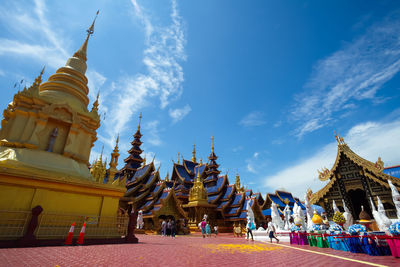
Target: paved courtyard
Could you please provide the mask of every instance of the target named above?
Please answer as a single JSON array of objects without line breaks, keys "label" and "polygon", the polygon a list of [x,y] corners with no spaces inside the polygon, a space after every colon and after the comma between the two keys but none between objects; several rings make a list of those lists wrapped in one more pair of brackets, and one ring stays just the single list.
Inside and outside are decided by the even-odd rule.
[{"label": "paved courtyard", "polygon": [[174,239],[169,237],[138,235],[140,244],[103,245],[72,247],[51,247],[29,248],[0,249],[0,266],[52,266],[68,267],[73,266],[297,266],[339,266],[400,266],[400,260],[389,256],[374,257],[363,254],[356,254],[329,249],[313,248],[306,246],[291,246],[287,243],[279,244],[273,244],[247,241],[242,239],[226,236],[213,237],[204,239],[198,236],[178,236]]}]

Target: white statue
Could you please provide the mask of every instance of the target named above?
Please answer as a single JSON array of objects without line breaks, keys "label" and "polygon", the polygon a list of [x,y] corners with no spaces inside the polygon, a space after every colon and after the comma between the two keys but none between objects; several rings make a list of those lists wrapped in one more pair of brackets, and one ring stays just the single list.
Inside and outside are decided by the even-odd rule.
[{"label": "white statue", "polygon": [[382,224],[382,228],[380,227],[379,227],[381,231],[388,231],[389,226],[393,223],[391,221],[386,215],[386,213],[383,205],[379,197],[380,196],[377,196],[378,208],[378,212],[380,216]]},{"label": "white statue", "polygon": [[138,211],[137,224],[137,229],[143,229],[144,223],[143,217],[143,213],[142,210],[140,210]]},{"label": "white statue", "polygon": [[305,229],[312,229],[313,224],[312,220],[313,214],[313,209],[312,209],[308,198],[306,193],[305,198],[305,203],[307,219],[307,228]]},{"label": "white statue", "polygon": [[275,225],[276,229],[280,229],[279,230],[283,229],[283,222],[280,216],[277,208],[277,204],[274,202],[272,202],[271,209],[271,213],[272,223]]},{"label": "white statue", "polygon": [[203,220],[207,221],[208,217],[208,216],[209,215],[205,214],[204,213]]},{"label": "white statue", "polygon": [[340,212],[340,211],[337,206],[335,202],[335,200],[332,201],[332,205],[334,213],[335,214],[336,212]]},{"label": "white statue", "polygon": [[290,206],[289,208],[288,203],[285,207],[284,212],[283,210],[284,218],[284,230],[290,230],[290,223],[289,221],[291,213]]},{"label": "white statue", "polygon": [[306,215],[302,209],[300,205],[299,205],[297,209],[298,209],[298,210],[297,214],[298,213],[301,220],[301,222],[303,229],[307,229],[307,226],[305,221],[305,217]]},{"label": "white statue", "polygon": [[255,220],[254,213],[250,205],[250,202],[253,200],[249,200],[248,202],[247,200],[247,207],[246,205],[247,215],[247,219],[254,223],[254,227],[255,225]]},{"label": "white statue", "polygon": [[343,216],[345,217],[346,221],[343,226],[346,231],[350,225],[352,225],[354,220],[352,214],[346,205],[344,200],[342,199],[343,206],[344,210]]},{"label": "white statue", "polygon": [[397,214],[397,218],[400,219],[400,195],[397,189],[389,179],[388,182],[388,183],[392,191],[392,196],[393,202],[395,206]]}]

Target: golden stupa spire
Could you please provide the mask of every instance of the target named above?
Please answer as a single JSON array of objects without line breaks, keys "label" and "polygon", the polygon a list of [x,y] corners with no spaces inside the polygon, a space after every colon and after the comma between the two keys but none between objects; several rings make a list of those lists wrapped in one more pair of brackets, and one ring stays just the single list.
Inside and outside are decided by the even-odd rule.
[{"label": "golden stupa spire", "polygon": [[142,113],[140,113],[139,118],[139,123],[138,124],[137,131],[141,131],[140,130],[141,125]]},{"label": "golden stupa spire", "polygon": [[103,143],[101,153],[99,161],[102,162],[102,157],[104,148],[104,144]]},{"label": "golden stupa spire", "polygon": [[100,91],[98,91],[95,102],[94,101],[92,109],[91,111],[98,111],[99,101],[99,97]]},{"label": "golden stupa spire", "polygon": [[94,19],[90,27],[88,28],[87,32],[88,34],[84,42],[81,47],[77,50],[73,56],[81,59],[85,61],[86,63],[87,59],[87,55],[86,57],[87,50],[87,46],[90,35],[92,35],[94,32],[94,28],[95,22],[99,13],[99,10],[98,10]]},{"label": "golden stupa spire", "polygon": [[212,136],[211,138],[212,142],[211,153],[214,153],[214,137]]},{"label": "golden stupa spire", "polygon": [[180,164],[180,153],[178,151],[178,158],[177,163]]},{"label": "golden stupa spire", "polygon": [[40,85],[42,81],[42,75],[43,75],[45,70],[45,66],[44,66],[41,71],[38,77],[35,79],[34,84],[35,85]]},{"label": "golden stupa spire", "polygon": [[118,133],[116,141],[116,144],[114,150],[118,150],[119,138],[119,133]]},{"label": "golden stupa spire", "polygon": [[192,162],[196,162],[196,155],[195,144],[193,144],[192,158]]}]

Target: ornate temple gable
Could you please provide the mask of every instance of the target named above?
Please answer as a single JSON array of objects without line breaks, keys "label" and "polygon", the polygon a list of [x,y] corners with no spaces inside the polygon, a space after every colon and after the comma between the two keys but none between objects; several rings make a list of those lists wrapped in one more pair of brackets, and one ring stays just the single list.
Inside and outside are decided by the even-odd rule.
[{"label": "ornate temple gable", "polygon": [[320,190],[311,196],[312,203],[316,203],[325,196],[335,183],[336,179],[342,180],[349,188],[362,186],[355,181],[361,180],[361,177],[365,177],[389,189],[389,186],[387,180],[392,180],[397,187],[400,187],[400,180],[393,177],[383,172],[383,163],[379,156],[376,163],[371,162],[362,158],[352,151],[342,138],[338,138],[338,152],[333,166],[328,172],[326,168],[322,176],[320,171],[319,179],[323,181],[330,180],[329,183]]},{"label": "ornate temple gable", "polygon": [[176,220],[177,219],[182,218],[187,219],[187,216],[186,212],[182,209],[180,201],[177,199],[173,189],[163,189],[163,194],[167,193],[165,197],[161,199],[159,203],[154,205],[153,209],[143,215],[144,218],[151,218],[158,217],[162,215],[169,215],[174,216]]}]

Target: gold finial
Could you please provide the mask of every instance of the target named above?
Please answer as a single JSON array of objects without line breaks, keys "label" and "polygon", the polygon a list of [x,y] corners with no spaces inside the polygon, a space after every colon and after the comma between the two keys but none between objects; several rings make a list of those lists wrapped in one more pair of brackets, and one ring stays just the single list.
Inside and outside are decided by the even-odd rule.
[{"label": "gold finial", "polygon": [[100,160],[102,163],[102,157],[104,149],[104,145],[103,143],[100,157],[99,161]]},{"label": "gold finial", "polygon": [[212,143],[211,152],[214,153],[214,137],[213,136],[211,137]]},{"label": "gold finial", "polygon": [[91,112],[95,110],[96,112],[98,111],[99,101],[98,102],[99,98],[100,91],[98,91],[95,102],[94,101],[93,106]]},{"label": "gold finial", "polygon": [[144,157],[143,162],[143,166],[147,165],[146,164],[146,157]]},{"label": "gold finial", "polygon": [[156,156],[156,155],[155,153],[152,160],[153,164]]},{"label": "gold finial", "polygon": [[192,158],[192,162],[196,162],[196,155],[195,144],[193,144]]},{"label": "gold finial", "polygon": [[43,75],[45,70],[45,66],[44,66],[41,71],[38,77],[35,79],[34,84],[35,85],[40,85],[42,81],[42,75]]},{"label": "gold finial", "polygon": [[118,133],[116,141],[116,148],[118,148],[119,138],[119,133]]},{"label": "gold finial", "polygon": [[178,158],[177,163],[180,164],[180,153],[178,151]]},{"label": "gold finial", "polygon": [[75,53],[73,56],[81,59],[85,61],[87,60],[86,53],[87,49],[87,45],[90,35],[92,35],[94,32],[94,25],[96,20],[99,13],[99,9],[96,13],[96,15],[91,25],[88,29],[87,32],[88,34],[85,41],[79,49]]},{"label": "gold finial", "polygon": [[200,164],[203,164],[202,158],[200,158]]},{"label": "gold finial", "polygon": [[141,112],[139,116],[139,121],[137,131],[140,131],[141,124],[142,114]]},{"label": "gold finial", "polygon": [[197,175],[197,180],[195,181],[200,182],[201,181],[200,172],[200,171],[198,168]]},{"label": "gold finial", "polygon": [[167,182],[169,181],[169,172],[167,172],[167,174],[164,180]]}]

